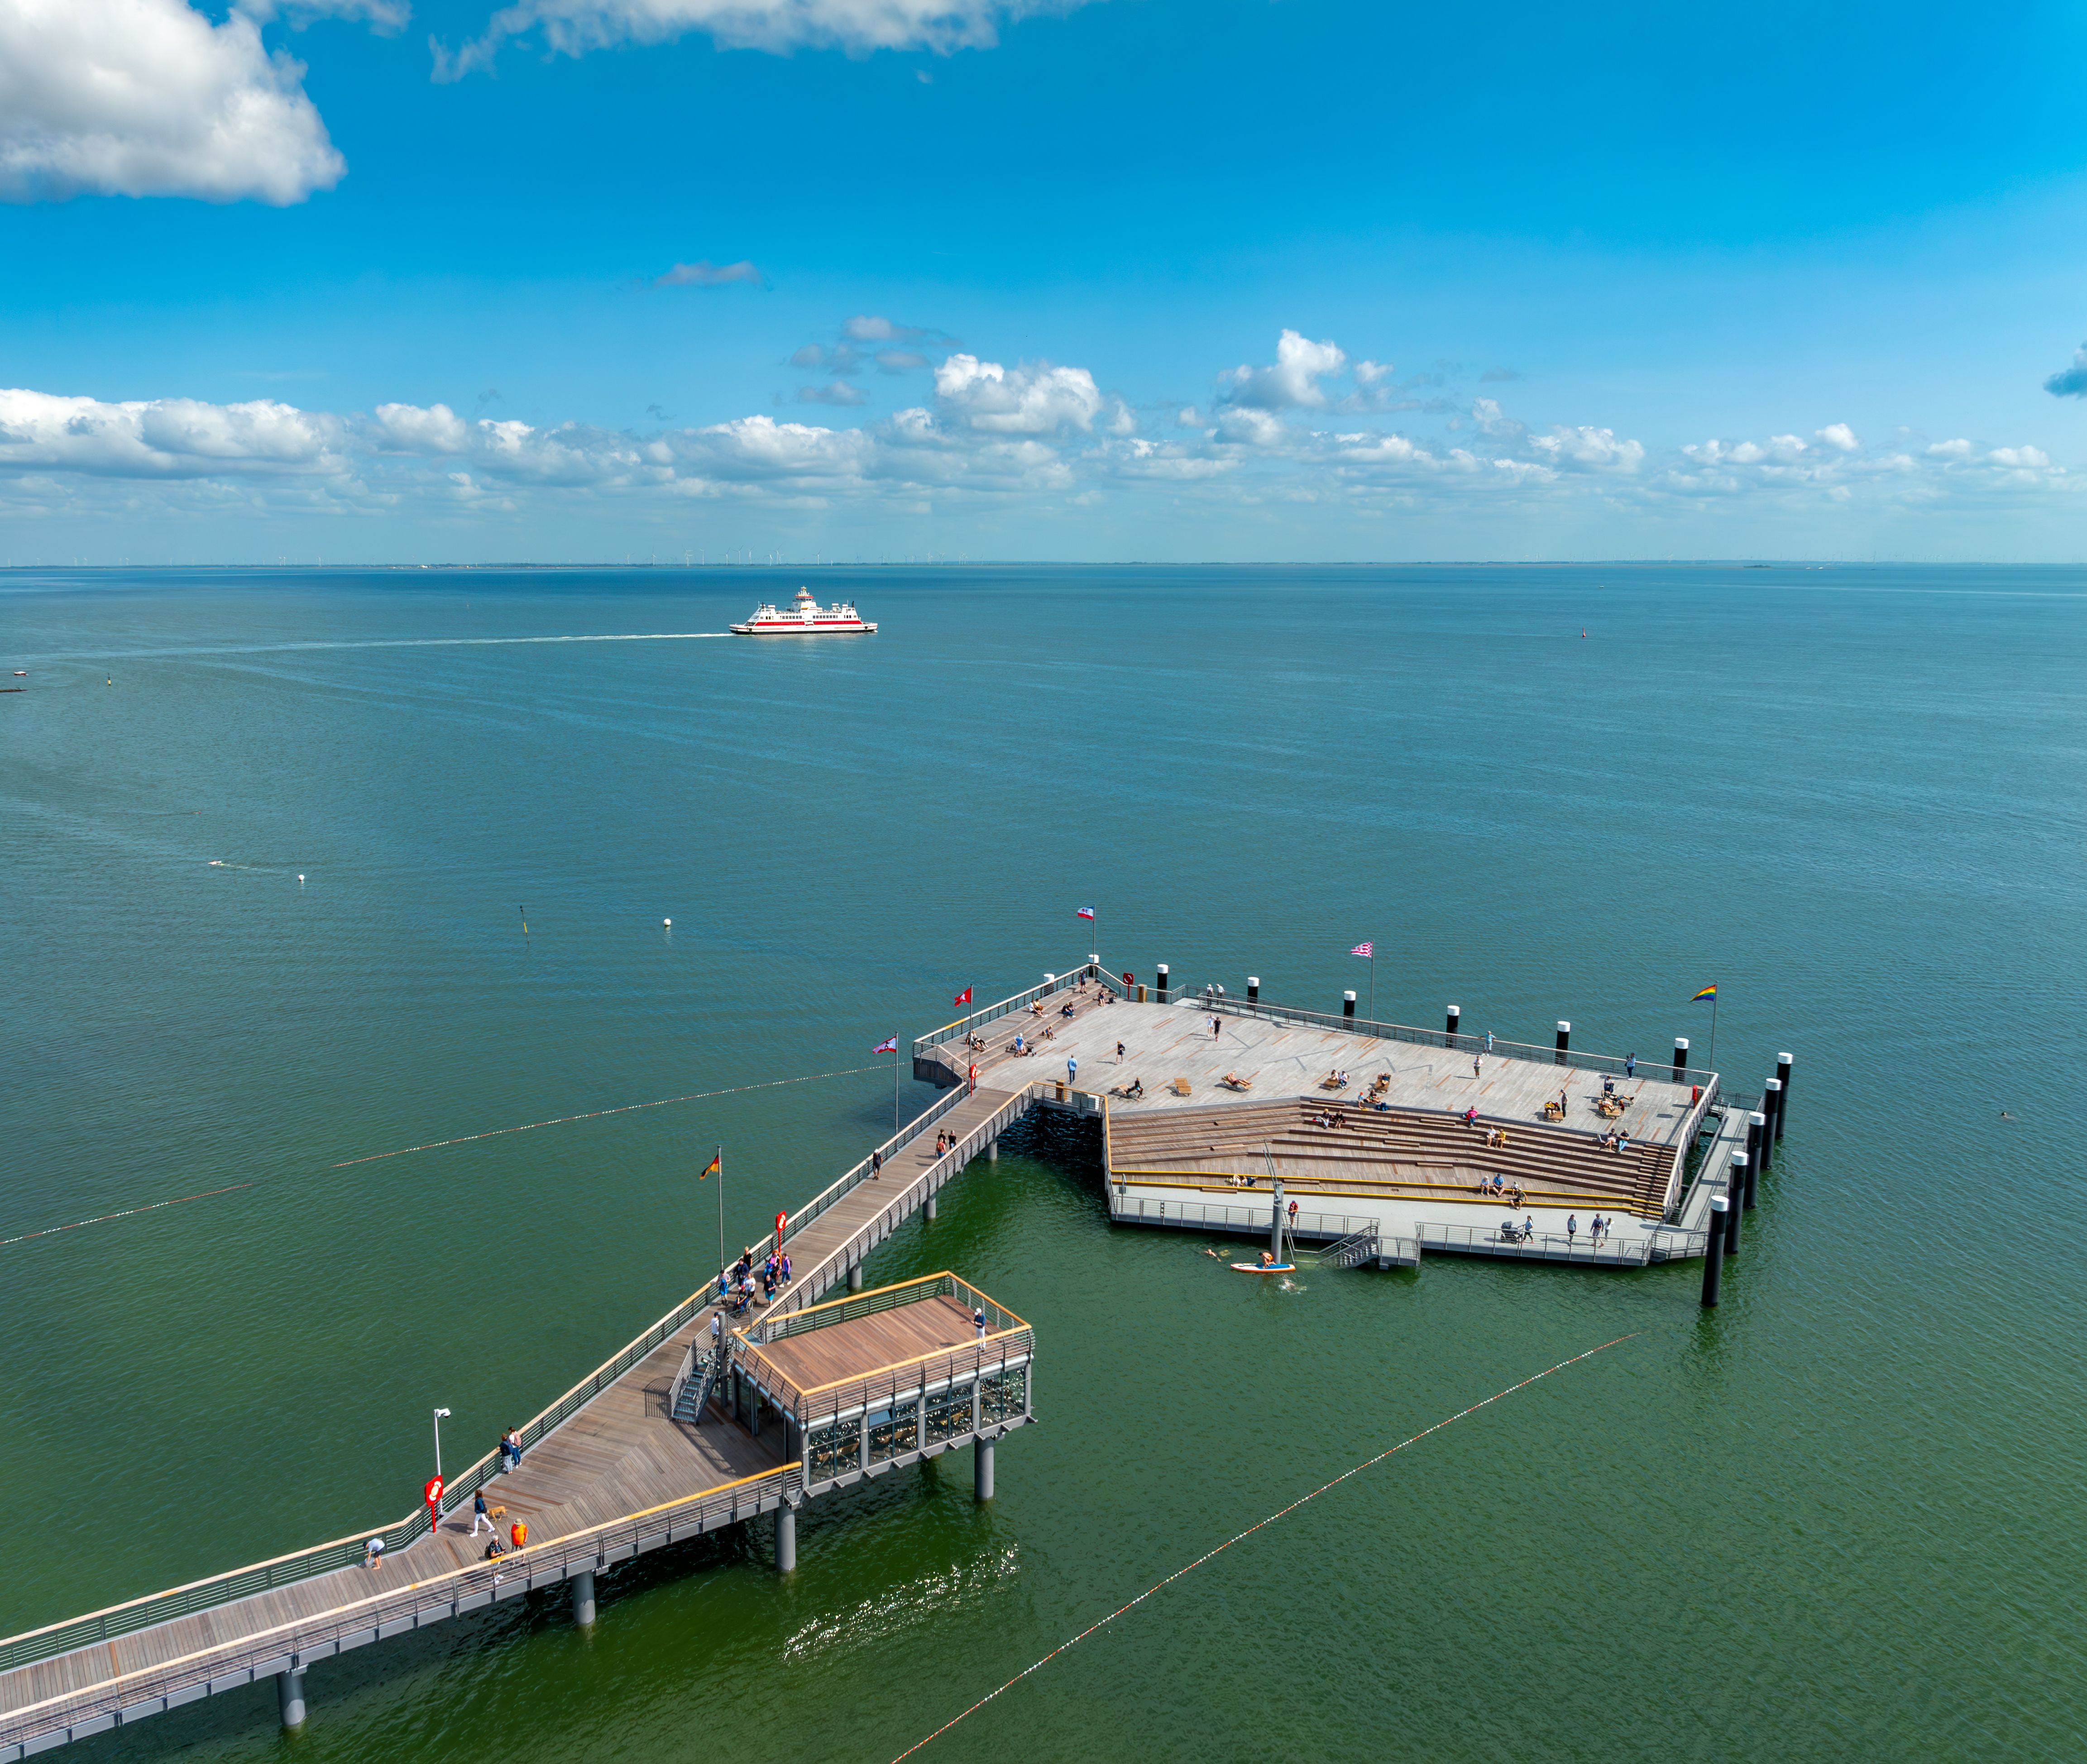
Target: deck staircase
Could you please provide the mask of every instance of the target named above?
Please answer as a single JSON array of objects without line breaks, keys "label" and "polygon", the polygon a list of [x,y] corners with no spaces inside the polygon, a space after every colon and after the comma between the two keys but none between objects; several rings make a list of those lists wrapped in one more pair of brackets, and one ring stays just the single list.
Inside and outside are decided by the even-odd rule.
[{"label": "deck staircase", "polygon": [[683,1383],[672,1412],[673,1420],[699,1425],[711,1395],[728,1364],[728,1348],[723,1343],[702,1354],[697,1370]]},{"label": "deck staircase", "polygon": [[[1227,1106],[1112,1113],[1109,1154],[1112,1171],[1134,1181],[1138,1175],[1227,1177],[1235,1173],[1265,1180],[1265,1145],[1287,1184],[1368,1188],[1381,1184],[1400,1195],[1475,1201],[1480,1181],[1497,1173],[1538,1204],[1614,1206],[1647,1219],[1662,1215],[1675,1154],[1673,1147],[1634,1143],[1624,1154],[1603,1149],[1597,1130],[1523,1121],[1480,1121],[1475,1128],[1453,1112],[1368,1108],[1355,1101],[1295,1097]],[[1504,1124],[1509,1135],[1506,1147],[1486,1145],[1483,1129]],[[1330,1112],[1338,1125],[1318,1124]]]}]

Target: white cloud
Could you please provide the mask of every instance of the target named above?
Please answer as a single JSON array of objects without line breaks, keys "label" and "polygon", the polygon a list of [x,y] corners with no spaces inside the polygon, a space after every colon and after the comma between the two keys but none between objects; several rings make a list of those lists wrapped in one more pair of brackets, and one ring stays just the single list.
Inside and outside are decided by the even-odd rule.
[{"label": "white cloud", "polygon": [[347,168],[301,83],[305,69],[288,55],[265,49],[255,18],[236,11],[218,25],[180,0],[0,0],[0,198],[18,201],[62,199],[81,194],[189,196],[222,202],[250,198],[287,205],[337,183]]},{"label": "white cloud", "polygon": [[744,283],[765,290],[769,285],[766,278],[751,261],[743,260],[725,265],[714,265],[706,259],[691,263],[676,263],[653,281],[653,287],[717,287]]},{"label": "white cloud", "polygon": [[[1548,435],[1533,437],[1529,444],[1542,461],[1555,467],[1607,471],[1633,472],[1644,461],[1645,449],[1636,440],[1620,439],[1607,428],[1555,426]],[[1499,407],[1489,399],[1479,402],[1491,406],[1496,415]]]},{"label": "white cloud", "polygon": [[1325,407],[1328,399],[1319,380],[1340,373],[1347,361],[1344,352],[1331,341],[1313,343],[1295,330],[1285,329],[1279,337],[1275,364],[1260,368],[1242,365],[1218,376],[1228,402],[1240,407],[1268,411]]},{"label": "white cloud", "polygon": [[220,405],[186,399],[129,401],[118,403],[9,388],[0,391],[0,471],[36,467],[117,477],[203,477],[247,472],[301,472],[334,467],[344,427],[336,418],[266,400]]},{"label": "white cloud", "polygon": [[1069,428],[1090,431],[1107,404],[1088,369],[1054,366],[1045,361],[1012,369],[958,352],[948,357],[935,373],[936,393],[944,407],[971,428],[985,432],[1044,434]]},{"label": "white cloud", "polygon": [[373,413],[378,446],[405,453],[456,454],[463,452],[470,442],[470,427],[446,405],[440,403],[425,408],[399,403],[378,405]]},{"label": "white cloud", "polygon": [[493,15],[484,35],[452,55],[436,46],[436,79],[452,80],[490,63],[506,40],[535,35],[554,51],[573,56],[626,42],[659,43],[696,31],[706,32],[720,47],[753,49],[781,53],[801,47],[839,49],[855,55],[884,49],[928,49],[942,53],[994,45],[1000,25],[1039,11],[1069,10],[1082,0],[520,0]]},{"label": "white cloud", "polygon": [[1859,450],[1861,444],[1849,425],[1845,423],[1835,423],[1815,432],[1816,438],[1828,446],[1841,452],[1851,454]]},{"label": "white cloud", "polygon": [[[2087,505],[2087,482],[2029,444],[1991,447],[1966,439],[1871,447],[1829,430],[1655,450],[1603,424],[1557,424],[1534,434],[1489,398],[1475,401],[1453,442],[1398,432],[1364,417],[1331,431],[1256,406],[1224,405],[1207,424],[1186,407],[1160,437],[1135,435],[1129,411],[1083,369],[1038,362],[1009,367],[959,352],[936,370],[935,403],[847,427],[756,415],[707,425],[638,432],[463,415],[446,403],[382,403],[366,415],[311,411],[269,399],[220,404],[186,398],[111,402],[24,390],[0,391],[0,501],[15,514],[157,506],[395,514],[415,505],[443,515],[534,513],[588,503],[723,498],[800,509],[846,504],[898,513],[970,504],[1083,507],[1103,496],[1127,517],[1143,497],[1202,509],[1213,520],[1287,507],[1368,515],[1517,513],[1526,522],[1575,507],[1650,519],[1731,507],[1770,514],[2044,509],[2075,515]],[[807,402],[846,406],[862,395],[840,380],[806,390]]]}]

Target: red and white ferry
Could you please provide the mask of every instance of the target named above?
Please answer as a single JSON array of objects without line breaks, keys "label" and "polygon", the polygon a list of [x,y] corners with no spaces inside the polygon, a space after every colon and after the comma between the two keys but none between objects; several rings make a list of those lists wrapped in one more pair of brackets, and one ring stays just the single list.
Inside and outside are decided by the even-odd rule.
[{"label": "red and white ferry", "polygon": [[761,604],[745,622],[733,624],[730,628],[736,634],[754,635],[786,634],[874,633],[877,628],[876,623],[861,619],[852,603],[839,602],[822,608],[808,587],[800,587],[795,596],[792,607],[786,612],[769,603]]}]

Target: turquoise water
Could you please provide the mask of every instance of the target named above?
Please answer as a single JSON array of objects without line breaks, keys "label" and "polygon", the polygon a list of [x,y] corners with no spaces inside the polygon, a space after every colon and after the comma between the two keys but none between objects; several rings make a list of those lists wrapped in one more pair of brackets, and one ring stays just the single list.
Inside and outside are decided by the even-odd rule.
[{"label": "turquoise water", "polygon": [[[1160,1576],[1355,1463],[1552,1361],[1632,1331],[1632,1340],[1436,1434],[1229,1550],[937,1741],[929,1758],[1427,1754],[1433,1759],[2067,1758],[2082,1751],[2079,1184],[2087,574],[2076,570],[1620,568],[826,572],[884,630],[855,642],[450,643],[448,640],[716,630],[797,582],[766,572],[0,577],[0,650],[30,689],[0,704],[6,829],[0,1238],[238,1182],[237,1191],[0,1248],[0,1478],[14,1498],[0,1549],[0,1631],[11,1632],[402,1514],[429,1468],[429,1410],[449,1406],[445,1459],[472,1458],[694,1285],[715,1263],[715,1191],[693,1174],[725,1144],[734,1242],[837,1175],[891,1119],[891,1072],[868,1050],[1084,956],[1327,1009],[1369,971],[1343,952],[1373,937],[1378,1015],[1541,1041],[1566,1016],[1577,1046],[1656,1056],[1711,1025],[1689,993],[1719,983],[1717,1064],[1753,1082],[1796,1053],[1790,1138],[1718,1313],[1700,1313],[1693,1265],[1619,1274],[1430,1260],[1417,1274],[1310,1273],[1291,1293],[1222,1276],[1197,1241],[1111,1230],[1085,1142],[1038,1133],[879,1252],[875,1279],[954,1266],[1037,1323],[1040,1425],[1001,1449],[997,1501],[975,1507],[962,1458],[811,1509],[794,1581],[777,1585],[758,1535],[665,1553],[606,1581],[597,1631],[575,1634],[556,1602],[455,1624],[314,1669],[305,1756],[681,1759],[725,1745],[886,1759]],[[245,1757],[282,1746],[266,1686],[91,1743],[83,1755]],[[835,1071],[845,1074],[336,1168],[368,1154],[630,1102]]]}]

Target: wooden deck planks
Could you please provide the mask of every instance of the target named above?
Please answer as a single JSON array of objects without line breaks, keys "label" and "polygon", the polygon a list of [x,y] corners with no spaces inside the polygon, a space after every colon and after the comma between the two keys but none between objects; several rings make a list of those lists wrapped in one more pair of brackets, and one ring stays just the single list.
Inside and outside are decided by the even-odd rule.
[{"label": "wooden deck planks", "polygon": [[[507,1508],[506,1520],[524,1518],[538,1540],[609,1523],[778,1467],[783,1462],[779,1434],[755,1438],[714,1421],[698,1428],[672,1420],[666,1396],[690,1341],[708,1339],[711,1313],[706,1308],[526,1455],[520,1467],[486,1485],[488,1506]],[[357,1566],[313,1578],[0,1674],[0,1715],[67,1693],[87,1691],[123,1674],[216,1647],[232,1647],[280,1625],[318,1617],[341,1607],[481,1559],[486,1538],[472,1536],[469,1504],[445,1517],[440,1531],[387,1557],[375,1572]],[[872,1220],[935,1173],[934,1136],[930,1132],[894,1153],[877,1180],[864,1180],[787,1242],[800,1286],[839,1272],[827,1265]],[[953,1300],[940,1302],[957,1322],[898,1334],[922,1343],[893,1357],[898,1360],[972,1338],[969,1310]],[[961,1138],[1013,1100],[1009,1091],[982,1087],[952,1110],[941,1127]]]},{"label": "wooden deck planks", "polygon": [[971,1310],[953,1297],[940,1296],[887,1311],[809,1332],[754,1350],[800,1389],[807,1391],[843,1380],[864,1377],[880,1370],[975,1340],[976,1332]]}]

